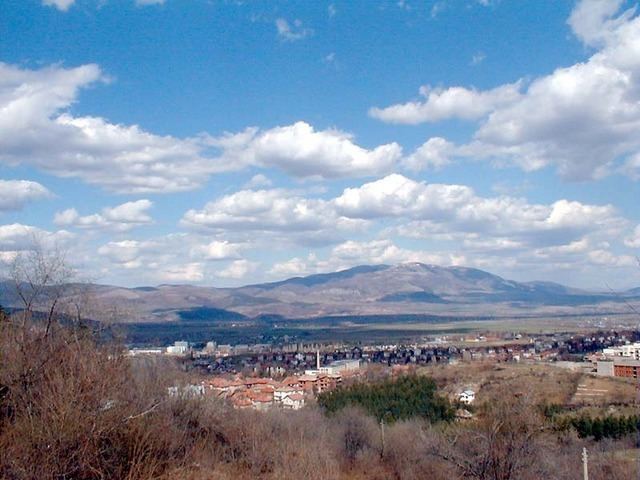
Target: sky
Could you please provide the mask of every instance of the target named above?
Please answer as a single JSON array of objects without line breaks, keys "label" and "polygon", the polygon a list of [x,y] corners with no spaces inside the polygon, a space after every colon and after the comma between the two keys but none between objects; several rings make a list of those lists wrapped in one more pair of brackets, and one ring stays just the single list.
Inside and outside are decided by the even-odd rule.
[{"label": "sky", "polygon": [[232,286],[342,269],[363,264],[415,262],[480,268],[516,280],[547,280],[598,290],[640,287],[640,19],[635,2],[622,0],[540,1],[486,0],[317,1],[147,0],[5,0],[0,3],[0,269],[9,267],[17,256],[37,245],[62,251],[81,277],[100,283],[134,286],[166,283]]}]

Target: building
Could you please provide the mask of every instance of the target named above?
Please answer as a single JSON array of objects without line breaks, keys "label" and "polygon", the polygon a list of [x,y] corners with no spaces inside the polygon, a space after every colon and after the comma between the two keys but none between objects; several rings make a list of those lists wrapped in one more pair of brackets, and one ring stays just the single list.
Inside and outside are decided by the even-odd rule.
[{"label": "building", "polygon": [[601,361],[596,361],[596,374],[602,376],[614,376],[614,362],[610,360],[605,360]]},{"label": "building", "polygon": [[458,397],[459,402],[463,403],[468,405],[473,403],[475,400],[475,393],[473,390],[467,389],[459,394]]},{"label": "building", "polygon": [[614,377],[621,377],[638,378],[638,374],[640,370],[640,361],[636,360],[624,360],[620,361],[614,361],[613,363]]},{"label": "building", "polygon": [[161,348],[133,348],[128,351],[128,355],[130,356],[149,355],[159,355],[163,353],[163,349]]},{"label": "building", "polygon": [[614,347],[607,348],[603,349],[603,355],[608,358],[617,358],[621,357],[627,359],[640,360],[640,342],[635,342],[635,343]]},{"label": "building", "polygon": [[640,361],[628,358],[622,358],[618,359],[597,361],[596,367],[596,371],[598,375],[619,377],[638,378],[638,374],[640,373]]},{"label": "building", "polygon": [[342,360],[337,360],[326,366],[318,368],[318,373],[323,374],[332,375],[349,373],[357,371],[360,369],[360,363],[359,359],[346,359]]},{"label": "building", "polygon": [[174,345],[167,347],[166,354],[173,355],[185,355],[190,351],[190,347],[188,342],[184,341],[174,341]]},{"label": "building", "polygon": [[299,393],[294,393],[283,398],[281,402],[282,407],[289,409],[298,410],[304,406],[304,396]]}]

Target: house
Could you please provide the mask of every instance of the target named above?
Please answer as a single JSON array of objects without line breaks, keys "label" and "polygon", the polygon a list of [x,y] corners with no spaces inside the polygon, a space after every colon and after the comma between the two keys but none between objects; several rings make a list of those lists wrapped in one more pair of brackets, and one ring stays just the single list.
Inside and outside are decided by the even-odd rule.
[{"label": "house", "polygon": [[296,394],[303,395],[303,389],[300,387],[280,386],[275,389],[273,395],[274,393],[274,402],[281,402],[287,397]]},{"label": "house", "polygon": [[265,410],[270,408],[273,404],[274,397],[273,393],[261,392],[256,392],[249,390],[246,394],[247,398],[251,401],[253,407],[257,410]]},{"label": "house", "polygon": [[463,403],[468,405],[473,403],[475,400],[475,393],[473,390],[467,389],[459,394],[458,397],[459,402]]},{"label": "house", "polygon": [[282,406],[289,409],[298,410],[304,406],[304,396],[299,393],[294,393],[287,396],[282,399]]}]

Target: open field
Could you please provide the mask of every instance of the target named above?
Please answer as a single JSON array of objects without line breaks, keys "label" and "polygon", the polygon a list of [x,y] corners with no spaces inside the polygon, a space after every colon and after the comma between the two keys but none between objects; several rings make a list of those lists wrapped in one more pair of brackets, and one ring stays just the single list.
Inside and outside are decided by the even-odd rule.
[{"label": "open field", "polygon": [[139,344],[167,344],[177,340],[187,340],[193,342],[202,342],[213,339],[221,343],[260,343],[270,341],[281,341],[286,338],[296,341],[305,341],[329,342],[334,341],[371,343],[390,342],[417,342],[431,336],[445,336],[457,334],[520,332],[526,334],[593,331],[599,329],[628,328],[637,326],[637,318],[625,315],[610,317],[590,317],[580,316],[477,319],[473,320],[431,316],[332,317],[307,320],[272,320],[235,322],[206,320],[154,323],[138,323],[115,325],[114,330],[126,343]]}]

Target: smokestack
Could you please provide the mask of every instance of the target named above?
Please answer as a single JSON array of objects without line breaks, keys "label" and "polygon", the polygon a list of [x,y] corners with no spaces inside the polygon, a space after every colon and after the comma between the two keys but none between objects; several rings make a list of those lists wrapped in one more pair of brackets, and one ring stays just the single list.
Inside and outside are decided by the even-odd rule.
[{"label": "smokestack", "polygon": [[319,348],[317,351],[317,363],[316,361],[317,370],[321,369],[320,368],[320,357]]}]

